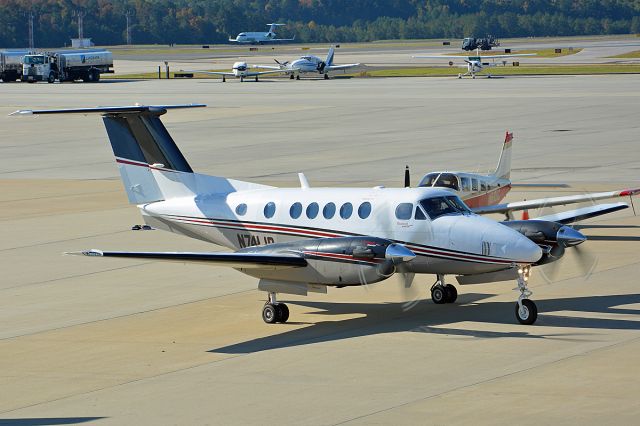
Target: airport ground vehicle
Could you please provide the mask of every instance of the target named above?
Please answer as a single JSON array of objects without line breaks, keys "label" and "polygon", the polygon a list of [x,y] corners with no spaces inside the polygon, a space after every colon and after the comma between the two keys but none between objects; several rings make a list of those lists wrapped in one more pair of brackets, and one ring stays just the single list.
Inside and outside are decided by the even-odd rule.
[{"label": "airport ground vehicle", "polygon": [[4,82],[13,82],[20,78],[21,78],[23,66],[23,58],[25,55],[31,53],[27,50],[2,50],[0,53],[0,78]]},{"label": "airport ground vehicle", "polygon": [[492,47],[496,47],[500,46],[500,44],[496,37],[488,34],[485,38],[478,38],[470,37],[464,38],[462,43],[461,48],[466,51],[472,51],[477,49],[484,50],[491,50]]},{"label": "airport ground vehicle", "polygon": [[56,80],[63,81],[72,81],[81,80],[85,82],[98,82],[102,73],[113,73],[113,57],[111,52],[106,50],[92,50],[90,51],[61,51],[32,54],[25,55],[23,61],[22,75],[22,80],[27,82],[46,81],[53,84]]}]

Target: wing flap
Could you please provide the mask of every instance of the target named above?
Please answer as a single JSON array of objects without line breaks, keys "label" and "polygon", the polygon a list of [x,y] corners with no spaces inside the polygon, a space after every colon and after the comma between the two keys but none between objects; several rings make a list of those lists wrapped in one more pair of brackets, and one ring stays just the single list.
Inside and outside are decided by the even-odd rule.
[{"label": "wing flap", "polygon": [[187,252],[141,252],[107,251],[93,249],[85,251],[66,253],[72,255],[82,255],[92,257],[107,257],[120,258],[141,259],[187,263],[199,263],[213,265],[220,265],[234,268],[279,269],[295,267],[303,267],[307,265],[307,261],[302,256],[292,255],[266,254],[244,253],[223,253],[211,252],[207,253]]}]

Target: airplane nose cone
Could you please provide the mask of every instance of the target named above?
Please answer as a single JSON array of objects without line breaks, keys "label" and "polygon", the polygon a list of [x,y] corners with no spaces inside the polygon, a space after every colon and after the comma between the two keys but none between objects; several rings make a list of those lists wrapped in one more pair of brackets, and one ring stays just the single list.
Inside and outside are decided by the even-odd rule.
[{"label": "airplane nose cone", "polygon": [[574,229],[566,226],[563,226],[558,230],[556,238],[558,243],[563,245],[567,247],[575,246],[582,243],[586,240],[586,236]]},{"label": "airplane nose cone", "polygon": [[510,257],[519,264],[519,262],[526,263],[534,263],[538,261],[542,256],[542,249],[528,238],[521,234],[517,233],[517,237],[512,251]]}]

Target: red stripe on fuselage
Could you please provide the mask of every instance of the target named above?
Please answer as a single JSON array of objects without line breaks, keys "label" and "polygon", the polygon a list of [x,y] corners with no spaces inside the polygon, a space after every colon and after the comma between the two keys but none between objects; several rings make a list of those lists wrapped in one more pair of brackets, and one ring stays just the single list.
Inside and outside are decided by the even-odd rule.
[{"label": "red stripe on fuselage", "polygon": [[506,197],[511,188],[511,185],[506,185],[482,194],[478,195],[468,196],[468,198],[463,198],[463,200],[468,207],[472,208],[488,206],[497,204]]}]

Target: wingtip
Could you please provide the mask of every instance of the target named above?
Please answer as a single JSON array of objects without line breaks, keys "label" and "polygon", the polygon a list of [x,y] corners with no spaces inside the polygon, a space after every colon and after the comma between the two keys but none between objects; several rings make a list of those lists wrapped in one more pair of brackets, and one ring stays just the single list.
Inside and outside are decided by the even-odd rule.
[{"label": "wingtip", "polygon": [[72,252],[66,252],[63,254],[67,255],[86,256],[103,256],[103,252],[100,250],[95,249],[91,249],[91,250],[80,251]]},{"label": "wingtip", "polygon": [[9,116],[18,116],[29,115],[33,115],[33,111],[31,110],[17,110],[9,114]]}]

